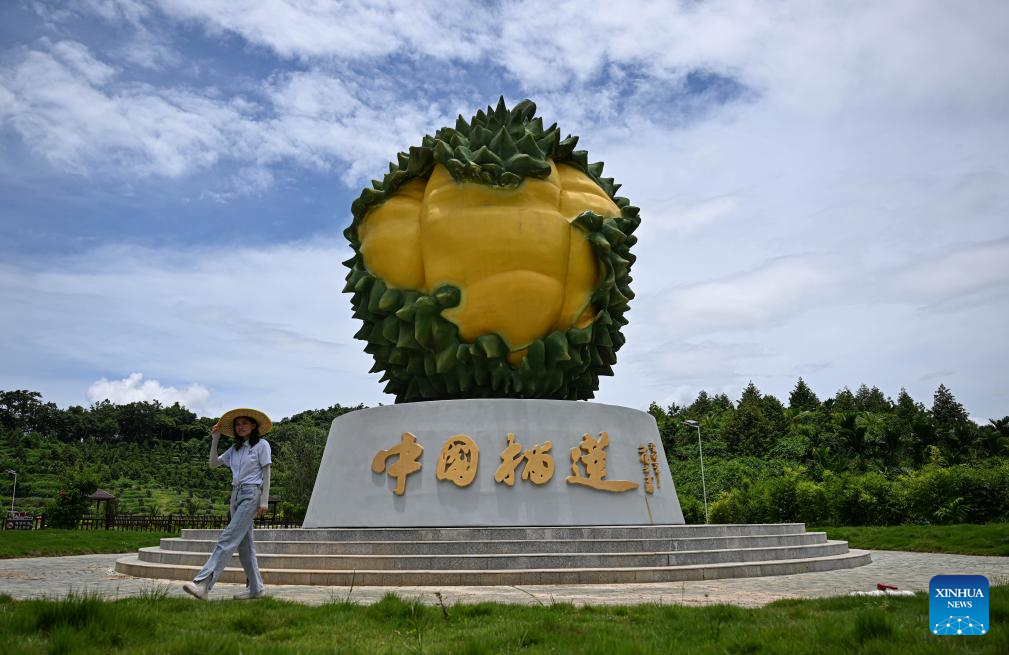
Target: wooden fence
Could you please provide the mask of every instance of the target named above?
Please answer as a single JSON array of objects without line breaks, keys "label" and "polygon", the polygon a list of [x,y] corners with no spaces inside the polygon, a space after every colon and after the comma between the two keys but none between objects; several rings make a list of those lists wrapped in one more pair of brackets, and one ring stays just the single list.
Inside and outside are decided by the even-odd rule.
[{"label": "wooden fence", "polygon": [[[87,515],[79,521],[77,528],[83,530],[124,530],[173,533],[186,529],[222,529],[229,523],[229,516],[203,516],[171,515],[157,516],[118,514],[113,516],[95,515]],[[11,520],[0,521],[0,529],[42,529],[46,527],[45,515],[37,515],[26,519],[20,517],[16,523]],[[286,520],[268,516],[255,520],[255,528],[301,528],[301,520]]]},{"label": "wooden fence", "polygon": [[[78,524],[78,529],[89,530],[122,530],[164,532],[173,533],[185,529],[223,529],[228,523],[230,519],[228,515],[214,516],[166,515],[160,516],[117,514],[113,516],[91,515],[85,516]],[[301,520],[288,520],[267,516],[255,520],[255,528],[301,528]]]}]

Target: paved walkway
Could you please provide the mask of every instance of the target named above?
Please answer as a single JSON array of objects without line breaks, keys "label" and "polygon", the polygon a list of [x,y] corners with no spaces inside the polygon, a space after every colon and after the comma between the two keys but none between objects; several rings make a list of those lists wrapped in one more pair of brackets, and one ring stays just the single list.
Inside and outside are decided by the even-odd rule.
[{"label": "paved walkway", "polygon": [[[927,592],[930,578],[938,574],[982,574],[993,583],[1009,584],[1009,557],[983,557],[891,551],[872,551],[872,564],[854,569],[773,577],[638,584],[499,587],[359,587],[267,586],[268,593],[275,598],[310,604],[317,604],[348,599],[364,604],[375,602],[388,592],[434,604],[439,602],[436,591],[446,604],[485,602],[536,604],[567,602],[578,604],[621,604],[656,603],[694,605],[726,603],[749,607],[760,606],[779,599],[837,596],[858,590],[873,590],[877,581],[895,584],[901,589]],[[18,599],[61,597],[72,591],[94,592],[112,598],[165,593],[169,596],[182,596],[181,583],[135,578],[117,573],[114,569],[115,561],[125,553],[61,557],[0,560],[0,592]],[[211,599],[228,599],[243,586],[220,583],[212,591]]]}]

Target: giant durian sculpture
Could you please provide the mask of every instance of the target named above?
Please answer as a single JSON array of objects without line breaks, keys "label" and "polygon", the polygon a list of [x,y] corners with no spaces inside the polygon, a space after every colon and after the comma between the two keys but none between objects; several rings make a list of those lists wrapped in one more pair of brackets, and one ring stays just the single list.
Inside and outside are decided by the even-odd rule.
[{"label": "giant durian sculpture", "polygon": [[368,342],[364,350],[375,358],[374,368],[398,402],[485,397],[589,399],[598,387],[599,375],[610,375],[625,337],[621,333],[630,298],[633,232],[640,222],[637,208],[615,194],[619,185],[601,176],[603,163],[589,163],[586,151],[574,150],[579,137],[561,138],[556,123],[545,129],[533,102],[525,99],[509,111],[502,98],[496,107],[479,112],[467,123],[460,115],[454,128],[445,127],[399,156],[381,181],[373,181],[352,204],[353,223],[344,231],[354,251],[344,291],[352,294],[354,316],[364,322],[356,337]]}]

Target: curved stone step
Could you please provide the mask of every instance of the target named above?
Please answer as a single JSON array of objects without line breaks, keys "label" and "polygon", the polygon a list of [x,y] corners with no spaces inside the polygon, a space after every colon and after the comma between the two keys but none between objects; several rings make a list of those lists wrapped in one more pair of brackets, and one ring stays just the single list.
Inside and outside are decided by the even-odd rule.
[{"label": "curved stone step", "polygon": [[[254,536],[255,542],[266,541],[452,541],[551,540],[662,538],[670,539],[696,537],[742,536],[792,534],[805,533],[804,523],[780,523],[773,524],[642,525],[636,526],[562,526],[406,528],[325,528],[257,529]],[[182,539],[216,540],[219,530],[183,529]]]},{"label": "curved stone step", "polygon": [[[415,585],[572,584],[688,580],[782,574],[858,566],[870,562],[867,551],[849,552],[845,542],[827,541],[825,533],[806,533],[802,523],[743,525],[555,526],[459,528],[374,528],[276,529],[256,530],[258,560],[266,583],[277,584],[410,586]],[[137,576],[189,580],[203,566],[220,531],[186,529],[181,538],[164,539],[161,547],[145,548],[135,555],[118,560],[116,570]],[[237,559],[233,556],[223,579],[238,582],[245,581]]]},{"label": "curved stone step", "polygon": [[[643,553],[563,553],[412,555],[295,555],[257,554],[260,568],[282,569],[363,570],[479,570],[593,568],[630,568],[702,565],[715,563],[802,559],[842,554],[847,551],[847,543],[842,541],[829,541],[822,544],[795,546]],[[208,554],[163,550],[156,547],[140,548],[139,557],[141,561],[201,567],[207,561]],[[229,561],[229,566],[241,566],[236,554]]]},{"label": "curved stone step", "polygon": [[[639,568],[582,568],[503,570],[356,570],[350,571],[260,568],[265,584],[339,586],[426,586],[645,583],[794,574],[857,567],[871,562],[869,551],[851,550],[841,554],[795,559]],[[141,561],[135,554],[117,560],[116,571],[140,577],[180,580],[191,580],[201,567]],[[221,578],[222,582],[245,583],[245,573],[239,568],[226,568]]]},{"label": "curved stone step", "polygon": [[[805,545],[826,543],[826,534],[822,532],[807,532],[798,534],[647,539],[514,540],[450,541],[296,541],[262,540],[256,534],[256,549],[259,554],[340,555],[412,555],[562,553],[604,553],[661,552]],[[161,550],[209,554],[217,541],[175,538],[161,538]]]}]

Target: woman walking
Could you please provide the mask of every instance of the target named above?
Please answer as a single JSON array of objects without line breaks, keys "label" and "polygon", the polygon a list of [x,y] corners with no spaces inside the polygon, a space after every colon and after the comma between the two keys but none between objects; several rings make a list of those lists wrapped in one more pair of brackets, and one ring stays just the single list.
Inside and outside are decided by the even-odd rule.
[{"label": "woman walking", "polygon": [[[254,599],[264,595],[264,586],[258,567],[253,539],[253,522],[256,516],[266,514],[268,503],[272,459],[270,444],[261,437],[271,430],[273,424],[264,413],[254,409],[240,408],[225,413],[212,429],[212,439],[209,457],[209,468],[228,465],[232,473],[232,490],[230,502],[231,518],[226,528],[222,531],[209,559],[193,581],[183,584],[184,591],[204,601],[236,549],[247,578],[248,588],[233,597],[239,600]],[[221,433],[233,437],[233,444],[220,457],[216,454]]]}]

